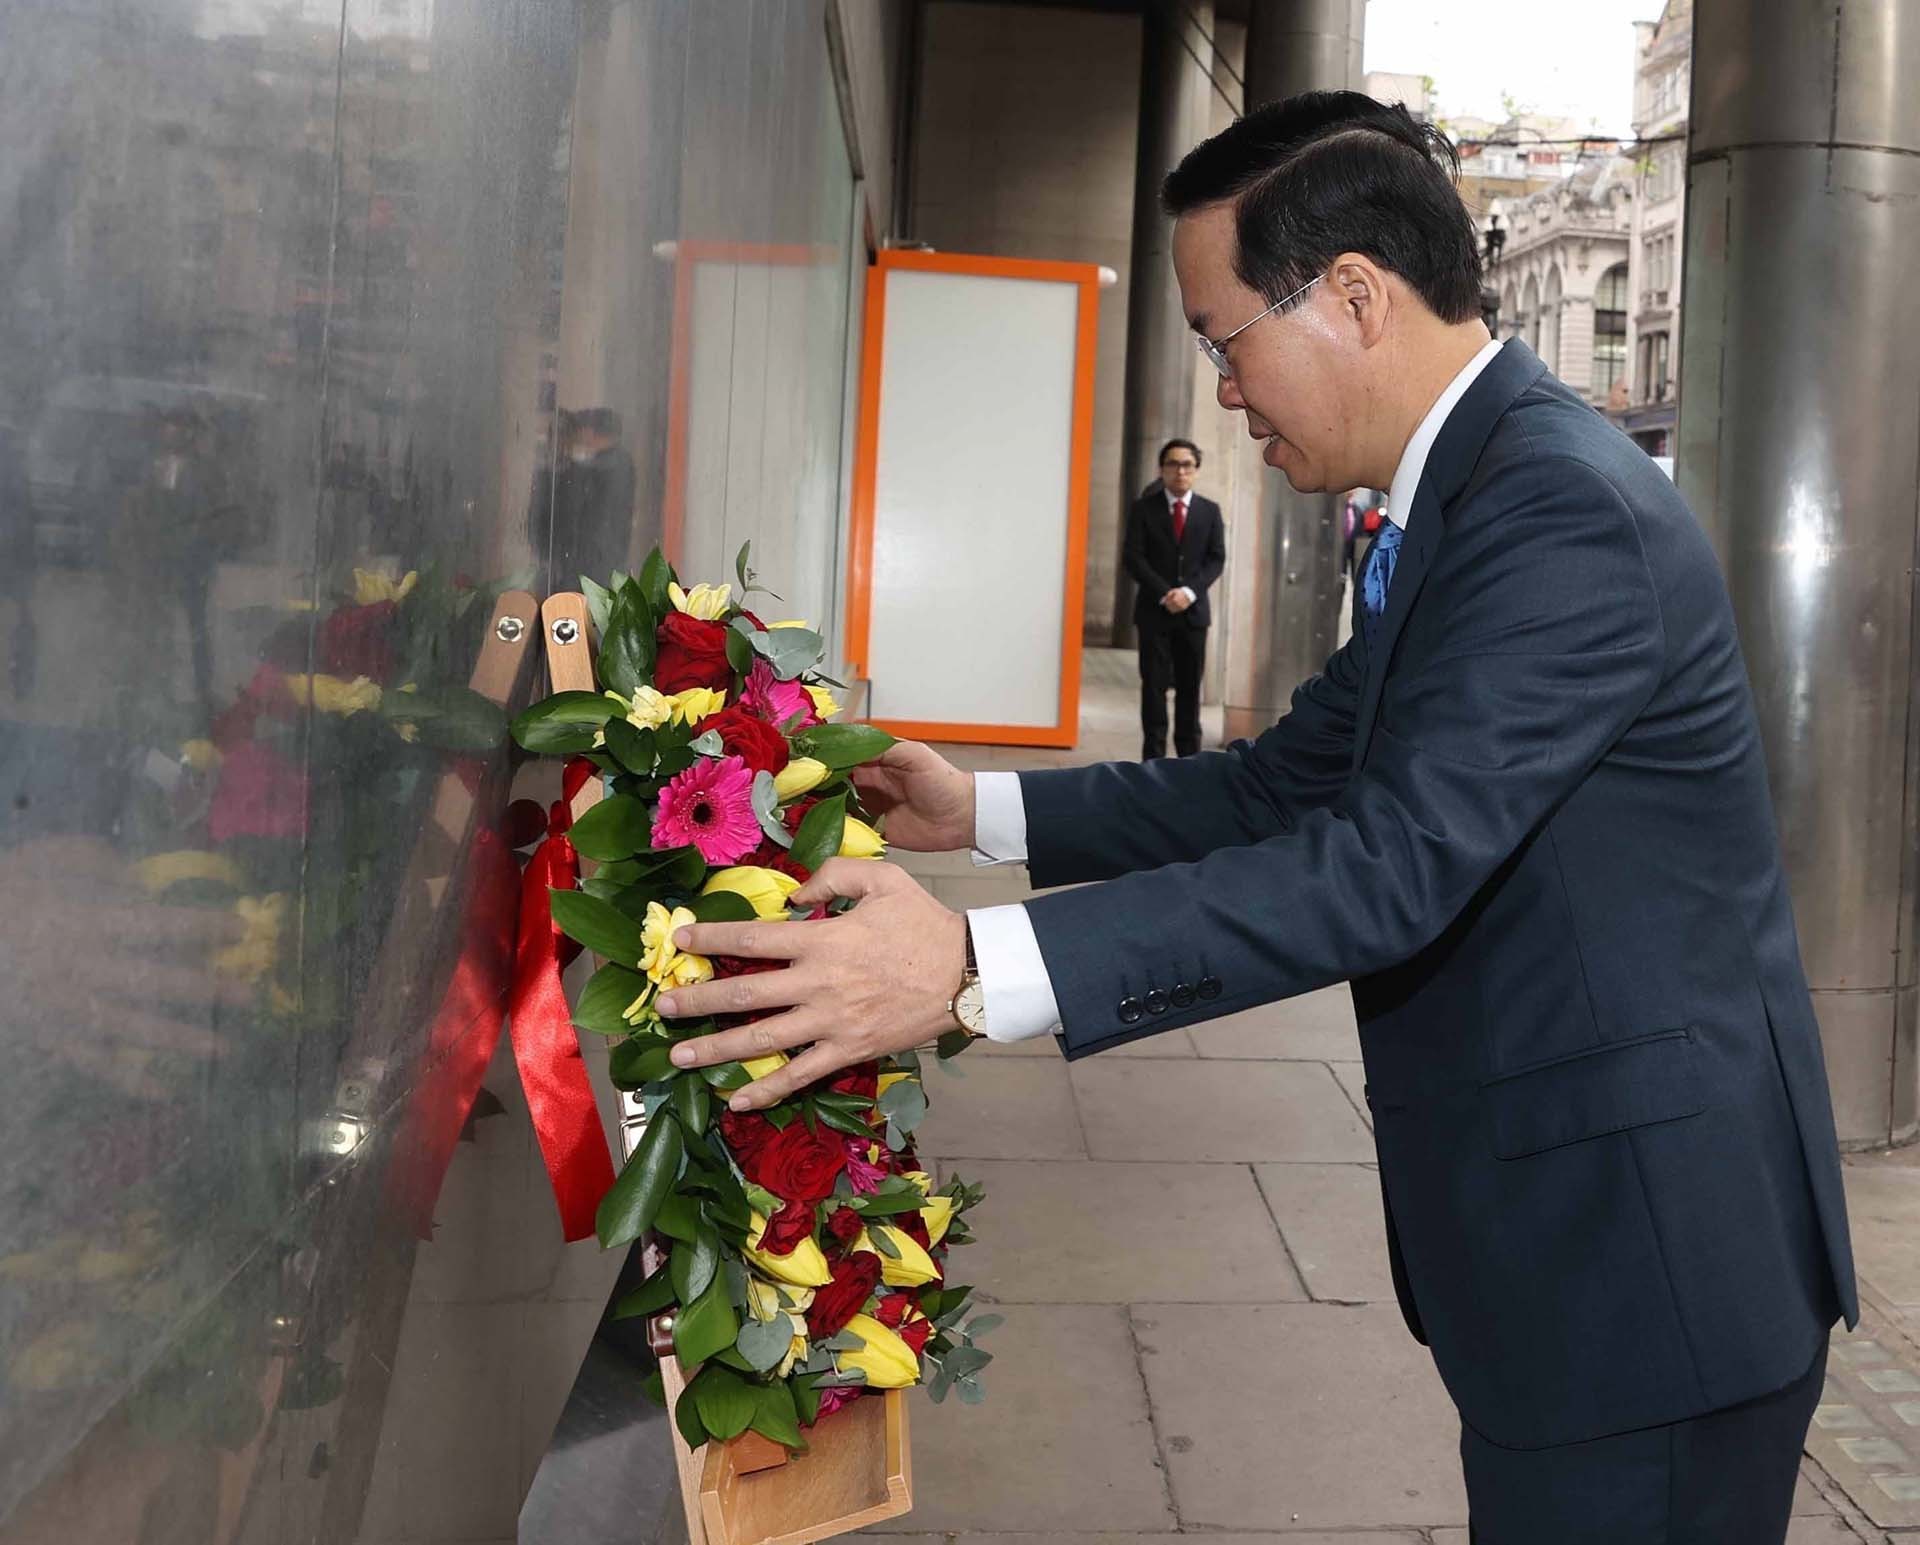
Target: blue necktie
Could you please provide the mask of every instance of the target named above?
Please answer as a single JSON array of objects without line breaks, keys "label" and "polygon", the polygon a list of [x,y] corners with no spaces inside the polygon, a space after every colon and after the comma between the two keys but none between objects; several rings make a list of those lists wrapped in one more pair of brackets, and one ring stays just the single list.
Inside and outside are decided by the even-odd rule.
[{"label": "blue necktie", "polygon": [[1370,653],[1374,648],[1380,619],[1384,613],[1404,533],[1399,525],[1388,520],[1379,530],[1369,551],[1363,570],[1361,584],[1366,642]]}]

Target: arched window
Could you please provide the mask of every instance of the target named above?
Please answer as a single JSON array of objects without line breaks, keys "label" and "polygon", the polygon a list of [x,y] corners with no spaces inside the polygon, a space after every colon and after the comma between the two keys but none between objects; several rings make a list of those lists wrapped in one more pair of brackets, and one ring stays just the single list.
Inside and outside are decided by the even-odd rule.
[{"label": "arched window", "polygon": [[1595,292],[1591,393],[1596,399],[1605,399],[1616,384],[1625,377],[1628,357],[1627,326],[1628,265],[1624,259],[1603,273]]},{"label": "arched window", "polygon": [[1537,277],[1530,276],[1526,282],[1523,294],[1522,315],[1525,323],[1520,335],[1538,352],[1541,340],[1540,317],[1540,291]]}]

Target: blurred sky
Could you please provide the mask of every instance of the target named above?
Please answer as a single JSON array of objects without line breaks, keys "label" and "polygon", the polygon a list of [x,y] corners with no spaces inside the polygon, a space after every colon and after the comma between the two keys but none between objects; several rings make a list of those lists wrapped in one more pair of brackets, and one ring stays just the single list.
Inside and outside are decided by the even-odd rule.
[{"label": "blurred sky", "polygon": [[1434,79],[1439,117],[1468,114],[1498,121],[1504,116],[1501,94],[1510,92],[1522,109],[1565,116],[1623,138],[1630,133],[1634,64],[1633,21],[1658,18],[1663,0],[1468,0],[1367,0],[1365,69],[1429,75]]}]

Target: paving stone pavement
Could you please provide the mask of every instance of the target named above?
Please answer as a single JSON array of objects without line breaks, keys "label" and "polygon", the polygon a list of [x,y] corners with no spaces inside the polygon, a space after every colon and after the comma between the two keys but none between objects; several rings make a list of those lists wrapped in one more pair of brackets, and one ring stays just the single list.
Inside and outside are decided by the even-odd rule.
[{"label": "paving stone pavement", "polygon": [[[951,1081],[933,1076],[923,1147],[942,1170],[986,1183],[977,1244],[955,1254],[956,1270],[1005,1312],[984,1408],[915,1404],[916,1510],[889,1530],[898,1545],[1169,1545],[1203,1532],[1211,1545],[1467,1545],[1457,1461],[1458,1424],[1426,1352],[1404,1331],[1390,1285],[1350,998],[1343,987],[1156,1037],[1068,1067],[1052,1041],[971,1050]],[[1809,1441],[1788,1545],[1920,1545],[1920,1151],[1849,1157],[1847,1182],[1866,1309],[1859,1333],[1836,1335],[1825,1397]],[[1010,768],[1131,756],[1138,747],[1132,656],[1092,649],[1085,656],[1082,744],[1072,753],[946,747],[962,766]],[[1024,868],[974,869],[964,855],[899,857],[953,907],[1012,902],[1028,894]]]}]

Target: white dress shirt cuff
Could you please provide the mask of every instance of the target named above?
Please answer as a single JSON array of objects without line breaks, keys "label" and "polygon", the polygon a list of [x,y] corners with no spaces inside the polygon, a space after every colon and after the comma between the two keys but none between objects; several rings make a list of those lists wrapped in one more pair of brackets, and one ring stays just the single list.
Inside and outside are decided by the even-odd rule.
[{"label": "white dress shirt cuff", "polygon": [[1009,772],[976,772],[974,776],[976,812],[973,859],[976,866],[1023,862],[1028,858],[1026,813],[1018,774]]},{"label": "white dress shirt cuff", "polygon": [[1021,1041],[1059,1029],[1060,1021],[1058,1006],[1030,918],[1023,904],[972,909],[967,914],[984,1000],[986,1037],[999,1042]]},{"label": "white dress shirt cuff", "polygon": [[1197,597],[1193,589],[1187,585],[1180,588],[1182,594],[1184,594],[1190,604],[1197,602]]}]

